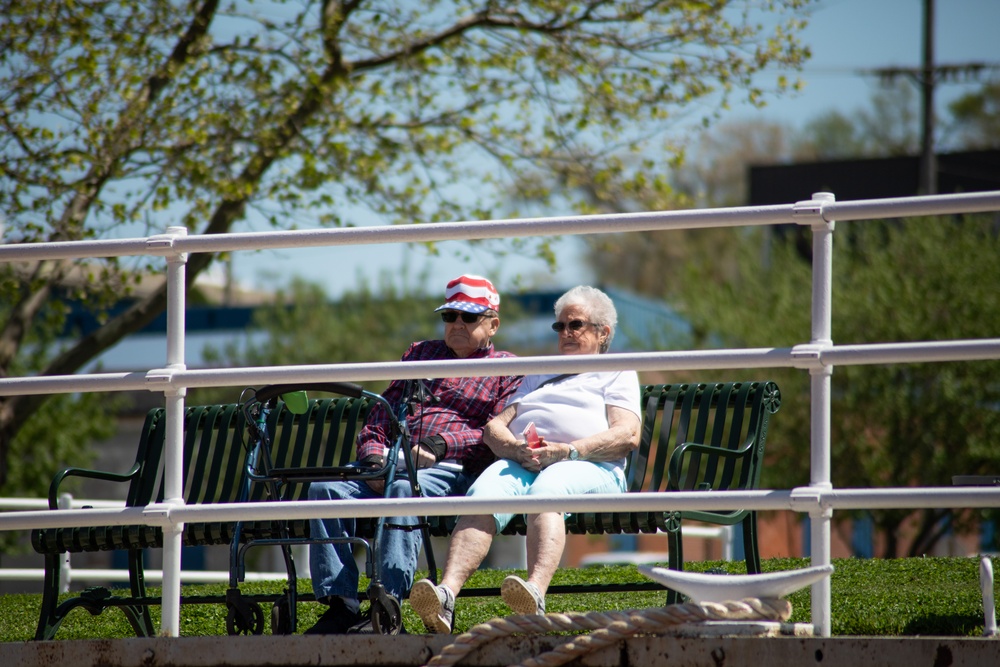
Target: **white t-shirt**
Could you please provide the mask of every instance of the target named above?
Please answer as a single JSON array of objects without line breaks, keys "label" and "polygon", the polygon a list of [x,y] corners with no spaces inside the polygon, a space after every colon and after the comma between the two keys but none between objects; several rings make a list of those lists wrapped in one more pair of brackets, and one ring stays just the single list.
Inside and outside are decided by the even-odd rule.
[{"label": "white t-shirt", "polygon": [[[556,375],[530,375],[525,377],[518,389],[508,402],[507,406],[518,404],[517,414],[508,428],[519,438],[529,423],[533,421],[539,435],[554,442],[571,442],[608,429],[607,406],[615,406],[631,411],[641,418],[641,395],[637,372],[632,371],[582,373],[539,388],[541,384]],[[607,462],[619,468],[623,468],[625,459],[615,462]]]}]

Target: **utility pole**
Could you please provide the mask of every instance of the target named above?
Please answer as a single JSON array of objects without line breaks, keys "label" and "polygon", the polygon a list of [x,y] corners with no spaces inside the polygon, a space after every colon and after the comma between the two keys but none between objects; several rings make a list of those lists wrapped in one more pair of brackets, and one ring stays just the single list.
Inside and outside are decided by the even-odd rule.
[{"label": "utility pole", "polygon": [[863,74],[873,74],[879,77],[883,82],[890,83],[900,76],[909,77],[921,90],[921,148],[919,173],[918,194],[936,194],[938,189],[937,176],[937,165],[934,142],[935,122],[934,97],[936,83],[949,80],[960,81],[978,80],[980,74],[989,67],[983,62],[976,62],[953,65],[936,65],[934,61],[934,0],[924,0],[923,11],[922,52],[922,64],[919,68],[889,67],[862,71]]},{"label": "utility pole", "polygon": [[923,70],[920,84],[921,88],[922,113],[920,175],[919,179],[918,194],[932,195],[937,193],[937,167],[934,143],[935,114],[934,105],[935,68],[934,63],[934,0],[924,0],[923,25]]}]

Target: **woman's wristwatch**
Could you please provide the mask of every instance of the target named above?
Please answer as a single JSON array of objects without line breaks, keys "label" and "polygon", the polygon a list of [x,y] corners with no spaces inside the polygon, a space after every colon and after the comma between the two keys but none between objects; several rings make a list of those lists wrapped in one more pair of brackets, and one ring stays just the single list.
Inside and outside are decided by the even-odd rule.
[{"label": "woman's wristwatch", "polygon": [[572,461],[579,460],[580,456],[578,451],[573,444],[569,444],[569,454],[568,459]]}]

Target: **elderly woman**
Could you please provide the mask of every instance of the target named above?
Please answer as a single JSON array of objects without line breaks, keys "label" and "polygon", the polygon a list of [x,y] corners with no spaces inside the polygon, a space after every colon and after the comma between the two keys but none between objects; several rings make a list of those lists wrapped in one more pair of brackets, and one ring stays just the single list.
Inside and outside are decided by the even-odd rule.
[{"label": "elderly woman", "polygon": [[[487,468],[468,491],[469,497],[490,498],[530,495],[548,496],[613,493],[626,491],[624,471],[625,456],[639,445],[641,425],[640,392],[637,374],[633,371],[527,376],[500,414],[489,422],[484,431],[484,441],[500,459]],[[452,632],[455,598],[463,585],[486,557],[494,536],[502,531],[514,515],[461,516],[453,534],[441,584],[436,586],[426,578],[414,584],[409,601],[431,633]],[[562,513],[548,512],[527,516],[528,579],[508,576],[501,585],[501,596],[516,614],[545,614],[545,593],[559,564],[565,545],[565,526]],[[560,297],[555,304],[556,321],[553,325],[561,354],[596,354],[608,351],[618,318],[610,297],[590,286],[577,286]],[[538,434],[535,441],[530,424]]]}]

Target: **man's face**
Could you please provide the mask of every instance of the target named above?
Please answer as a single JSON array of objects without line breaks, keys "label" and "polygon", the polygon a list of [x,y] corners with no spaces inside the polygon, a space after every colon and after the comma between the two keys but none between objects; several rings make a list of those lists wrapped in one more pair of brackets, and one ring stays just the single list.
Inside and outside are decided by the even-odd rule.
[{"label": "man's face", "polygon": [[480,348],[486,347],[499,326],[499,317],[491,317],[454,310],[445,310],[441,312],[445,328],[445,343],[461,358],[467,357]]}]

